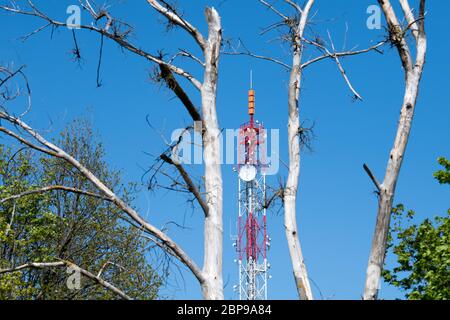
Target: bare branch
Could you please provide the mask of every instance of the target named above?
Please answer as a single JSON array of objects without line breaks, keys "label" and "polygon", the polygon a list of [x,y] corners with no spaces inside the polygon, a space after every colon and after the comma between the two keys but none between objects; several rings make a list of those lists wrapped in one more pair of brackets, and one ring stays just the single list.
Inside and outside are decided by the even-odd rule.
[{"label": "bare branch", "polygon": [[90,3],[89,0],[85,0],[86,4],[83,3],[83,0],[79,0],[80,5],[90,13],[93,18],[97,18],[98,15],[97,14]]},{"label": "bare branch", "polygon": [[419,26],[419,38],[422,37],[424,37],[425,33],[425,20],[424,22],[425,16],[425,0],[420,0],[419,11],[419,17],[420,21]]},{"label": "bare branch", "polygon": [[381,191],[381,186],[380,184],[370,169],[366,164],[363,164],[363,167],[367,174],[374,184],[378,191],[379,194]]},{"label": "bare branch", "polygon": [[303,11],[301,7],[293,1],[291,0],[285,0],[285,2],[292,6],[299,14],[303,14]]},{"label": "bare branch", "polygon": [[5,234],[4,232],[5,237],[7,237],[10,231],[14,221],[16,210],[16,202],[14,202],[13,205],[12,211],[11,215],[10,220],[6,227]]},{"label": "bare branch", "polygon": [[40,32],[50,26],[51,26],[51,23],[48,23],[38,28],[26,35],[22,37],[21,38],[22,41],[26,41],[27,40],[34,35]]},{"label": "bare branch", "polygon": [[414,64],[412,58],[411,54],[410,49],[404,37],[404,33],[402,29],[396,14],[389,0],[378,0],[379,3],[385,15],[387,22],[389,30],[390,38],[391,43],[397,47],[404,68],[407,73],[411,72]]},{"label": "bare branch", "polygon": [[112,265],[118,267],[119,269],[126,270],[124,267],[110,261],[106,261],[108,262],[105,262],[99,271],[97,275],[97,277],[100,277],[102,273],[106,268],[108,265]]},{"label": "bare branch", "polygon": [[157,0],[147,0],[150,6],[151,6],[160,13],[164,16],[170,21],[181,27],[187,31],[195,40],[203,51],[205,50],[206,46],[206,42],[202,34],[191,24],[180,16],[172,6],[171,6],[165,1],[160,0],[165,6],[161,5]]},{"label": "bare branch", "polygon": [[160,71],[160,75],[167,85],[169,89],[171,89],[183,104],[193,120],[194,121],[202,121],[202,118],[198,110],[193,103],[174,76],[170,68],[165,65],[159,65]]},{"label": "bare branch", "polygon": [[408,29],[411,29],[411,31],[417,42],[418,36],[418,27],[416,19],[414,17],[413,12],[410,7],[409,2],[408,0],[399,0],[402,10],[406,19],[408,23]]},{"label": "bare branch", "polygon": [[[116,42],[122,47],[127,50],[145,58],[150,61],[155,63],[159,65],[163,65],[170,69],[174,73],[184,77],[189,81],[199,90],[201,90],[202,84],[192,75],[186,71],[172,64],[170,64],[155,56],[135,46],[129,42],[122,36],[120,34],[109,32],[108,30],[96,27],[92,25],[80,25],[79,28],[92,31],[99,33],[104,36]],[[67,23],[59,22],[61,21],[54,20],[47,16],[39,12],[29,12],[5,6],[1,5],[0,9],[11,12],[19,14],[32,16],[37,17],[43,19],[47,21],[53,25],[59,27],[67,27]]]},{"label": "bare branch", "polygon": [[24,130],[43,145],[47,147],[50,151],[39,147],[17,136],[11,135],[21,142],[35,149],[65,160],[75,168],[82,174],[100,191],[112,202],[138,224],[142,226],[144,230],[157,238],[174,252],[179,260],[189,268],[197,278],[201,284],[205,281],[202,272],[193,260],[167,235],[159,229],[154,226],[143,219],[134,209],[129,206],[91,172],[77,160],[56,145],[48,141],[24,122],[21,120],[3,112],[0,112],[0,117],[13,124],[18,126]]},{"label": "bare branch", "polygon": [[[0,88],[5,85],[6,89],[5,92],[1,93],[1,97],[6,100],[10,100],[13,99],[20,94],[20,93],[19,89],[17,93],[14,97],[9,96],[8,92],[8,88],[6,87],[7,83],[17,75],[20,75],[23,79],[27,92],[27,96],[28,104],[26,108],[23,113],[19,116],[21,117],[28,113],[32,106],[32,101],[31,90],[29,85],[28,80],[23,70],[25,66],[23,66],[19,67],[16,71],[11,71],[7,68],[1,67],[0,65],[0,73],[2,73],[6,74],[6,78],[2,79],[0,79]],[[0,106],[1,109],[3,107],[1,106]]]},{"label": "bare branch", "polygon": [[[304,39],[302,40],[317,47],[322,51],[326,53],[317,60],[313,59],[314,60],[309,61],[305,64],[302,64],[302,67],[310,65],[310,64],[321,60],[328,57],[334,59],[347,85],[356,98],[360,100],[363,100],[359,93],[355,90],[348,77],[339,59],[340,55],[337,54],[335,50],[334,44],[332,40],[330,32],[328,30],[328,36],[331,43],[332,48],[333,52],[332,52],[322,44],[316,41]],[[367,52],[366,50],[362,52]]]},{"label": "bare branch", "polygon": [[277,59],[271,57],[259,55],[252,53],[249,51],[247,52],[222,52],[222,54],[227,55],[234,55],[236,56],[243,55],[258,59],[264,60],[275,63],[289,70],[291,69],[291,66]]},{"label": "bare branch", "polygon": [[[280,65],[290,71],[291,67],[291,66],[277,59],[271,57],[265,56],[260,55],[252,53],[245,45],[241,39],[239,39],[238,44],[236,48],[232,47],[230,52],[222,52],[222,54],[227,55],[234,55],[236,56],[243,55],[258,59],[269,61]],[[239,51],[239,50],[242,45],[243,51]]]},{"label": "bare branch", "polygon": [[278,198],[282,200],[283,202],[284,187],[282,186],[280,186],[280,188],[274,191],[271,196],[267,199],[265,199],[263,206],[264,209],[269,209],[274,201]]},{"label": "bare branch", "polygon": [[2,67],[0,71],[5,72],[9,75],[8,76],[0,81],[0,87],[1,87],[7,82],[11,79],[14,78],[17,74],[21,73],[24,67],[25,66],[21,66],[20,68],[13,72],[10,71]]},{"label": "bare branch", "polygon": [[427,48],[427,40],[425,32],[425,0],[420,0],[419,15],[419,31],[417,43],[417,48],[416,65],[415,63],[416,68],[420,73],[423,68],[425,63],[425,59]]},{"label": "bare branch", "polygon": [[352,51],[334,52],[330,52],[326,53],[323,55],[312,59],[308,61],[303,63],[301,67],[303,69],[316,62],[329,58],[341,57],[357,55],[365,53],[372,51],[375,51],[381,54],[384,53],[378,49],[386,43],[386,41],[381,41],[383,42],[380,42],[375,45],[365,49]]},{"label": "bare branch", "polygon": [[90,196],[93,197],[108,201],[111,201],[111,199],[107,197],[94,193],[74,188],[60,185],[51,185],[53,186],[48,186],[36,189],[26,191],[22,193],[14,195],[1,199],[0,200],[0,204],[5,202],[8,201],[17,199],[28,196],[34,194],[38,194],[56,190],[60,190],[68,192],[73,193]]},{"label": "bare branch", "polygon": [[84,269],[83,269],[69,261],[62,260],[57,262],[32,262],[21,265],[16,267],[5,269],[0,269],[0,274],[20,271],[24,269],[33,268],[39,269],[59,267],[71,267],[79,271],[83,275],[99,284],[105,288],[113,292],[119,296],[123,299],[128,300],[132,300],[132,298],[127,295],[122,291],[110,283],[106,281]]},{"label": "bare branch", "polygon": [[191,192],[194,196],[198,202],[202,209],[206,217],[207,216],[208,216],[209,209],[205,201],[201,195],[198,189],[193,182],[189,175],[180,163],[178,163],[174,162],[171,158],[164,154],[162,154],[161,157],[162,160],[172,165],[176,168],[187,185],[188,187],[189,192]]},{"label": "bare branch", "polygon": [[179,49],[180,51],[171,59],[170,59],[168,63],[171,63],[179,56],[187,57],[191,59],[196,62],[203,67],[205,67],[205,63],[202,60],[191,53],[185,50],[181,49]]},{"label": "bare branch", "polygon": [[289,18],[278,10],[271,4],[264,0],[259,0],[259,2],[266,6],[268,9],[272,10],[275,14],[279,16],[284,20],[288,20]]},{"label": "bare branch", "polygon": [[101,35],[99,52],[99,56],[96,73],[97,73],[96,84],[97,82],[97,87],[101,87],[100,72],[102,62],[103,52],[104,41],[104,37],[105,36]]},{"label": "bare branch", "polygon": [[[41,147],[32,143],[26,139],[22,137],[8,129],[3,127],[0,127],[0,132],[3,132],[8,135],[14,138],[24,144],[32,148],[39,151],[52,156],[58,157],[58,155],[54,152],[48,149],[44,148]],[[0,118],[3,118],[3,112],[0,112]]]},{"label": "bare branch", "polygon": [[[334,60],[335,60],[338,67],[348,86],[354,95],[357,99],[363,100],[359,93],[355,90],[348,77],[345,71],[345,70],[340,62],[339,57],[335,55],[334,56]],[[334,53],[335,51],[335,49],[334,44],[332,40],[330,32],[328,30],[328,35],[330,40],[333,51]]]},{"label": "bare branch", "polygon": [[[366,53],[371,51],[375,51],[381,54],[384,53],[378,49],[388,42],[385,40],[365,49],[357,50],[351,50],[340,52],[331,52],[327,50],[323,55],[314,58],[310,60],[305,62],[301,64],[301,69],[304,69],[312,64],[323,60],[329,58],[335,59],[341,57],[351,56]],[[221,54],[228,55],[233,55],[237,56],[239,55],[243,55],[258,59],[264,60],[278,64],[287,69],[290,70],[291,66],[278,59],[266,56],[259,55],[252,52],[245,46],[241,40],[239,40],[239,45],[237,49],[231,49],[234,51],[225,51]],[[309,43],[315,45],[321,45],[313,41],[307,40],[305,41]],[[245,51],[237,51],[241,44]],[[324,50],[326,48],[321,46]]]}]

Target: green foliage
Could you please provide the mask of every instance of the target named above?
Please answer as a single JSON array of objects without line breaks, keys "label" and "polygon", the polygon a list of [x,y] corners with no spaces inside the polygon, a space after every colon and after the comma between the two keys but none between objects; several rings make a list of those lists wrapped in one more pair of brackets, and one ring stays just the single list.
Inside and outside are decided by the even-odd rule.
[{"label": "green foliage", "polygon": [[[421,299],[444,300],[450,299],[450,208],[445,217],[437,217],[433,220],[427,219],[417,225],[412,223],[415,212],[411,210],[405,213],[404,206],[400,204],[393,208],[393,220],[388,241],[388,248],[397,258],[397,266],[390,270],[386,268],[383,272],[383,276],[386,282],[403,290],[407,298],[416,300]],[[442,184],[450,184],[450,162],[444,158],[440,158],[439,162],[444,168],[433,175]]]},{"label": "green foliage", "polygon": [[[47,262],[62,259],[70,261],[95,274],[102,270],[102,278],[116,286],[130,296],[137,299],[156,299],[162,280],[148,262],[147,257],[149,244],[135,228],[124,222],[125,215],[113,204],[97,198],[61,191],[52,191],[45,193],[37,193],[0,203],[0,269],[9,268],[30,262]],[[98,193],[90,182],[63,160],[42,155],[38,157],[27,149],[20,149],[13,153],[11,149],[0,144],[0,199],[45,186],[56,185],[68,186],[87,191]],[[0,274],[0,299],[113,299],[118,298],[113,293],[83,277],[80,290],[69,290],[66,285],[67,275],[65,268],[53,269],[24,269],[19,272]],[[133,186],[124,186],[120,178],[120,173],[110,169],[104,160],[104,150],[86,121],[79,120],[72,123],[61,135],[56,143],[77,159],[118,194],[128,203],[132,203],[134,190]]]},{"label": "green foliage", "polygon": [[443,157],[441,157],[438,159],[438,163],[445,168],[442,170],[440,170],[435,173],[434,172],[434,177],[442,184],[450,184],[450,161]]}]

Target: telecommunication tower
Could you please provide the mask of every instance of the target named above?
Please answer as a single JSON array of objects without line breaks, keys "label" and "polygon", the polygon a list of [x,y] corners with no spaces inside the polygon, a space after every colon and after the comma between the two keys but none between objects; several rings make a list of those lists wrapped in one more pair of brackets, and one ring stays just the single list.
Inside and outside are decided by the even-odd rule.
[{"label": "telecommunication tower", "polygon": [[254,120],[255,108],[255,91],[250,89],[248,95],[248,107],[249,121],[241,125],[238,134],[238,209],[237,236],[233,245],[236,247],[238,257],[237,261],[239,269],[239,283],[235,288],[239,293],[239,300],[267,300],[267,293],[268,269],[270,265],[267,260],[267,252],[270,245],[270,239],[267,233],[267,223],[265,202],[266,194],[266,168],[265,164],[266,148],[266,132],[262,124]]}]

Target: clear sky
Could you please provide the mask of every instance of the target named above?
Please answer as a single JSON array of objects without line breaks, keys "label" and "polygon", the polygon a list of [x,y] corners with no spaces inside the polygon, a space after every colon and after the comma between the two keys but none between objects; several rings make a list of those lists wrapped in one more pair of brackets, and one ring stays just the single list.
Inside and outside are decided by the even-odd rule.
[{"label": "clear sky", "polygon": [[[326,60],[305,70],[300,106],[302,121],[316,124],[313,151],[303,153],[298,203],[299,231],[306,263],[316,298],[331,299],[360,299],[363,290],[366,267],[375,220],[377,201],[372,184],[362,169],[363,163],[368,163],[378,178],[382,181],[389,151],[393,143],[403,92],[403,73],[396,50],[386,45],[383,55],[371,53],[342,60],[351,81],[364,98],[364,102],[354,102],[335,64]],[[72,34],[66,29],[46,30],[23,43],[19,38],[44,24],[39,19],[0,13],[0,63],[25,66],[33,91],[33,108],[25,120],[38,129],[49,129],[47,136],[55,136],[72,118],[87,116],[102,137],[111,167],[122,170],[125,180],[141,182],[142,174],[153,162],[147,153],[159,155],[164,146],[161,136],[149,127],[146,121],[147,115],[152,125],[169,137],[172,130],[190,124],[190,118],[171,93],[148,80],[153,64],[122,50],[115,44],[105,40],[101,77],[103,86],[96,88],[96,73],[100,36],[84,31],[76,31],[82,58],[81,63],[73,62],[70,52],[73,47]],[[449,205],[448,188],[438,185],[431,175],[438,167],[436,161],[439,156],[450,156],[449,53],[450,48],[447,21],[450,2],[441,0],[428,2],[426,25],[429,42],[428,55],[410,141],[398,184],[395,202],[417,210],[418,219],[445,213]],[[246,103],[250,69],[253,70],[257,118],[265,123],[267,128],[279,128],[281,135],[281,158],[286,162],[287,83],[289,74],[278,65],[243,57],[221,56],[218,107],[220,127],[235,128],[247,120]],[[206,30],[203,12],[205,5],[214,5],[221,14],[225,39],[242,39],[254,52],[277,57],[290,64],[289,51],[275,40],[278,34],[258,35],[263,28],[277,21],[277,17],[253,0],[211,0],[179,1],[187,18],[202,31]],[[330,29],[337,48],[364,48],[382,39],[386,30],[370,30],[366,28],[367,8],[374,0],[348,0],[344,1],[316,0],[313,28],[324,38]],[[202,264],[203,236],[201,211],[187,208],[185,198],[168,192],[149,193],[143,185],[136,204],[142,214],[155,225],[160,226],[170,220],[186,226],[186,231],[171,227],[170,233],[198,263]],[[191,49],[196,45],[182,30],[166,31],[161,18],[142,0],[114,0],[108,1],[115,16],[127,21],[136,28],[130,40],[154,54],[160,49],[173,54],[178,48]],[[293,299],[297,297],[285,238],[282,212],[269,212],[268,218],[272,244],[269,254],[272,278],[269,283],[269,297],[275,299]],[[226,298],[237,298],[232,289],[237,280],[237,266],[230,236],[236,230],[230,229],[237,216],[237,177],[230,165],[224,165],[224,277]],[[193,276],[186,272],[176,276],[173,272],[170,285],[162,292],[169,298],[201,299],[200,289]],[[79,1],[36,1],[42,10],[55,18],[66,20],[66,7]],[[398,291],[384,284],[380,294],[382,298],[402,297]],[[179,62],[201,79],[201,69],[191,62]],[[190,88],[195,103],[199,106],[199,95]],[[308,51],[304,58],[314,57],[316,52]],[[269,178],[268,183],[276,186],[277,178]],[[190,166],[191,171],[200,172],[202,168]],[[82,19],[90,21],[84,11]]]}]

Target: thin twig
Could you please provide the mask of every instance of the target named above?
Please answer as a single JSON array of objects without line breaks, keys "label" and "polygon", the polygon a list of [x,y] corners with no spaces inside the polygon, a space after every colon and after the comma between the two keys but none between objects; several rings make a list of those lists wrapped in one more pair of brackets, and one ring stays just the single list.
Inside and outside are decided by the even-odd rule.
[{"label": "thin twig", "polygon": [[335,52],[334,53],[330,52],[326,53],[321,56],[312,59],[308,61],[303,63],[301,67],[303,69],[314,63],[328,58],[343,57],[357,55],[365,53],[372,51],[375,51],[381,54],[383,54],[384,53],[378,49],[386,43],[386,41],[385,41],[381,41],[375,45],[367,48],[365,49],[353,51]]},{"label": "thin twig", "polygon": [[289,18],[287,16],[282,13],[271,4],[264,0],[260,0],[258,1],[267,7],[267,8],[271,10],[277,15],[284,19],[284,20],[288,20]]},{"label": "thin twig", "polygon": [[99,57],[97,69],[97,77],[96,79],[97,87],[99,87],[101,86],[100,75],[100,71],[102,60],[103,50],[104,40],[104,36],[105,35],[101,34],[100,45]]}]

